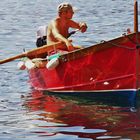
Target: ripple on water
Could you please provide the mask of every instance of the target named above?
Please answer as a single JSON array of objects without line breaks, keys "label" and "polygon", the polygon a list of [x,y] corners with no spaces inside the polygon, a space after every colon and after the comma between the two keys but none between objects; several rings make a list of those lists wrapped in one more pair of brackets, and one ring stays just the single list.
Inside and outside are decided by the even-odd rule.
[{"label": "ripple on water", "polygon": [[[0,140],[73,140],[82,140],[103,139],[136,140],[140,140],[139,127],[140,129],[139,110],[135,112],[130,112],[120,111],[121,109],[117,111],[111,106],[110,109],[103,107],[102,109],[91,105],[87,106],[78,104],[76,100],[72,102],[72,98],[67,104],[63,98],[60,101],[59,99],[53,100],[49,106],[48,100],[52,99],[50,95],[45,101],[45,96],[41,97],[44,99],[36,98],[40,95],[33,94],[32,97],[28,95],[31,90],[29,85],[27,72],[23,71],[18,71],[16,67],[18,60],[1,65],[0,66],[0,79],[1,77],[0,86]],[[27,51],[35,48],[36,30],[38,26],[48,24],[52,18],[56,16],[56,8],[60,1],[53,0],[31,0],[33,1],[25,0],[1,0],[0,17],[1,17],[0,24],[0,59],[3,59],[22,53],[24,47]],[[79,32],[72,37],[74,43],[86,47],[99,42],[102,40],[108,40],[118,36],[125,32],[128,27],[133,31],[133,1],[127,0],[104,0],[106,1],[98,0],[85,0],[87,1],[79,0],[67,0],[79,9],[74,16],[74,20],[87,22],[88,28],[87,32],[83,34]],[[34,101],[27,105],[26,102],[32,100]],[[22,100],[21,95],[26,98]],[[46,110],[48,106],[49,110]]]}]

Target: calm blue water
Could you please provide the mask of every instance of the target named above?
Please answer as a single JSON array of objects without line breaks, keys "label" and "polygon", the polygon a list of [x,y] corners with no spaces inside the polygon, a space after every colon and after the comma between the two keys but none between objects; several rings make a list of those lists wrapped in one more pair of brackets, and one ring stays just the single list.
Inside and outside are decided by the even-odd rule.
[{"label": "calm blue water", "polygon": [[[18,60],[1,65],[0,66],[0,133],[0,140],[31,140],[35,139],[42,140],[91,140],[91,139],[102,140],[106,139],[109,140],[115,139],[116,140],[140,140],[140,109],[138,106],[137,112],[130,112],[128,108],[102,105],[94,104],[85,104],[77,99],[65,98],[59,97],[52,95],[43,94],[38,91],[33,91],[28,82],[28,75],[26,71],[21,71],[16,68]],[[56,16],[56,7],[63,0],[31,0],[33,1],[25,0],[0,0],[0,7],[0,59],[2,59],[22,53],[24,49],[29,50],[35,48],[35,34],[38,26],[47,24],[52,18]],[[127,27],[133,29],[133,0],[85,0],[66,0],[71,2],[78,10],[75,14],[74,19],[78,21],[85,21],[88,25],[88,30],[85,34],[80,33],[76,33],[73,38],[73,42],[78,45],[87,46],[94,44],[103,40],[108,40],[119,36],[126,31]],[[139,5],[140,7],[140,0]]]}]

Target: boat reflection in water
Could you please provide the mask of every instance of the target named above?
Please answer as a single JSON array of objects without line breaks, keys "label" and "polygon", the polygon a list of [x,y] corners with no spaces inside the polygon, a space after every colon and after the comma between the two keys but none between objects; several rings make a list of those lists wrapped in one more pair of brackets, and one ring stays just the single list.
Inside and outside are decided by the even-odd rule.
[{"label": "boat reflection in water", "polygon": [[33,134],[37,134],[40,137],[42,137],[53,140],[56,139],[63,140],[67,139],[72,140],[83,140],[102,139],[102,140],[106,139],[110,140],[114,139],[121,140],[129,140],[133,139],[137,140],[140,139],[140,112],[138,107],[136,112],[131,112],[128,107],[122,107],[102,104],[98,105],[96,102],[92,101],[92,97],[86,99],[85,95],[80,97],[79,94],[76,96],[68,96],[63,95],[59,96],[59,94],[43,93],[39,91],[32,91],[27,97],[23,97],[23,104],[27,112],[26,116],[32,116],[30,122],[34,127],[29,131]]}]

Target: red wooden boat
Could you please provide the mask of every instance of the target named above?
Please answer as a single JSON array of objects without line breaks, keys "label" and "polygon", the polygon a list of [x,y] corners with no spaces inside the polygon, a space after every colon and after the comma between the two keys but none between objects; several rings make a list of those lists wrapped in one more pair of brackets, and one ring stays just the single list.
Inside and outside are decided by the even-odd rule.
[{"label": "red wooden boat", "polygon": [[124,90],[131,91],[135,91],[139,89],[140,85],[140,65],[139,67],[140,52],[138,44],[140,41],[140,33],[134,33],[127,35],[105,42],[105,41],[99,44],[91,46],[87,48],[77,50],[64,54],[59,57],[59,65],[55,68],[53,70],[49,70],[45,67],[41,68],[29,69],[30,84],[37,89],[50,91],[57,92],[61,91],[66,92],[80,92],[87,91],[85,92],[105,91]]},{"label": "red wooden boat", "polygon": [[[103,41],[100,43],[86,48],[78,49],[74,51],[63,54],[55,54],[55,59],[53,55],[49,57],[49,61],[42,61],[43,65],[47,63],[47,67],[54,59],[59,63],[59,65],[50,70],[45,67],[41,67],[33,68],[28,70],[29,74],[30,83],[35,89],[44,90],[51,92],[69,92],[74,93],[78,92],[95,93],[99,92],[102,93],[110,91],[114,92],[118,92],[122,95],[126,95],[124,93],[131,95],[130,97],[134,99],[137,91],[139,91],[140,87],[140,32],[138,32],[138,18],[137,1],[135,1],[134,8],[134,33],[125,34],[120,37],[113,39],[109,41]],[[16,56],[9,59],[4,60],[0,61],[0,64],[19,58],[23,57],[27,57],[31,59],[34,58],[43,57],[50,51],[60,49],[65,47],[63,43],[58,43],[47,46],[47,45],[22,54]]]},{"label": "red wooden boat", "polygon": [[[91,93],[97,92],[101,92],[116,91],[129,93],[131,95],[135,95],[136,91],[138,91],[140,87],[140,49],[139,43],[140,45],[140,34],[138,31],[137,3],[137,1],[134,6],[135,7],[134,14],[134,33],[125,34],[120,37],[113,39],[109,41],[102,41],[101,43],[85,48],[76,50],[65,54],[59,55],[59,65],[55,68],[53,70],[49,70],[45,67],[37,68],[29,70],[29,76],[31,85],[36,89],[42,90],[46,90],[50,92],[93,92]],[[54,48],[55,44],[50,47]],[[59,44],[56,49],[60,47]]]}]

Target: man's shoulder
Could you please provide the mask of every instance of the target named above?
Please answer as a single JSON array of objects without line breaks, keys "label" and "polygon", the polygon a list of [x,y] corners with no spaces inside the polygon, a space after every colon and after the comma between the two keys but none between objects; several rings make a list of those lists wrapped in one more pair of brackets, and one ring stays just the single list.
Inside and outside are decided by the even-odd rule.
[{"label": "man's shoulder", "polygon": [[55,19],[54,19],[52,20],[48,23],[48,27],[52,26],[53,23],[54,25]]},{"label": "man's shoulder", "polygon": [[49,24],[50,25],[55,24],[53,23],[57,23],[61,20],[58,18],[54,18],[56,19],[52,19]]}]

